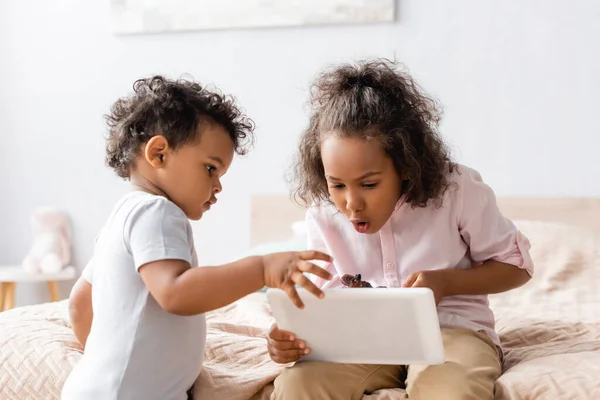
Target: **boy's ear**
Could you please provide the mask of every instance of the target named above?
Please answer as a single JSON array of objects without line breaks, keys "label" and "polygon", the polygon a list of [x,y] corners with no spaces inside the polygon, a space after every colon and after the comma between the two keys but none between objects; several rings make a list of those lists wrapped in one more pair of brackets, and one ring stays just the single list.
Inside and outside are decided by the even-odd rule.
[{"label": "boy's ear", "polygon": [[157,168],[163,168],[166,161],[167,151],[169,148],[169,144],[167,140],[163,135],[157,135],[153,137],[146,143],[144,151],[144,156],[146,160],[152,167]]}]

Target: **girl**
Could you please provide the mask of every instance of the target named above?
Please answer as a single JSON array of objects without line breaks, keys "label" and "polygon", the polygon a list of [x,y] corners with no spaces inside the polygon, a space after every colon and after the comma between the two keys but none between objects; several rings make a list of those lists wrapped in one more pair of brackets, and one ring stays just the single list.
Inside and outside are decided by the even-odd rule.
[{"label": "girl", "polygon": [[86,350],[64,385],[62,400],[124,400],[129,399],[184,400],[191,397],[190,388],[199,374],[203,359],[206,331],[205,312],[224,306],[264,286],[283,288],[298,307],[303,307],[294,286],[298,283],[319,297],[323,294],[302,272],[310,272],[328,280],[331,274],[308,262],[312,259],[331,260],[326,254],[310,251],[273,254],[262,257],[251,257],[213,268],[198,268],[190,220],[199,220],[217,201],[216,195],[222,191],[220,179],[228,169],[235,153],[245,153],[245,139],[250,138],[253,126],[231,100],[189,81],[174,81],[159,76],[137,81],[134,86],[134,94],[115,103],[108,118],[109,126],[107,161],[120,177],[130,180],[132,190],[118,201],[96,240],[93,256],[73,290],[70,299],[70,318],[75,335]]},{"label": "girl", "polygon": [[[493,192],[476,171],[453,162],[437,131],[438,117],[434,102],[421,93],[414,81],[390,62],[378,60],[354,65],[345,65],[324,73],[317,80],[312,93],[313,111],[309,127],[302,136],[297,167],[297,198],[312,207],[306,212],[310,246],[332,255],[335,260],[325,267],[335,277],[329,281],[316,278],[315,283],[322,289],[342,286],[340,276],[358,273],[373,286],[431,288],[436,300],[445,350],[445,364],[435,366],[367,365],[308,362],[299,363],[283,372],[276,380],[272,399],[359,399],[365,394],[384,388],[405,387],[410,399],[480,400],[493,398],[494,382],[501,372],[500,342],[494,328],[494,315],[488,306],[487,295],[519,287],[529,281],[533,268],[527,239],[499,212]],[[301,339],[274,326],[267,339],[269,352],[274,362],[285,363],[296,361],[310,350]]]}]

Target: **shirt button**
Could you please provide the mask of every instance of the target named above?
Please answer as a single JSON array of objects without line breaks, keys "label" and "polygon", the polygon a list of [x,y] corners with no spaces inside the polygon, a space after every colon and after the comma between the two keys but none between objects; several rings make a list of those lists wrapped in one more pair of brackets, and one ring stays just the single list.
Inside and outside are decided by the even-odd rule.
[{"label": "shirt button", "polygon": [[393,264],[391,263],[387,263],[386,265],[387,269],[391,269],[390,270],[393,268]]}]

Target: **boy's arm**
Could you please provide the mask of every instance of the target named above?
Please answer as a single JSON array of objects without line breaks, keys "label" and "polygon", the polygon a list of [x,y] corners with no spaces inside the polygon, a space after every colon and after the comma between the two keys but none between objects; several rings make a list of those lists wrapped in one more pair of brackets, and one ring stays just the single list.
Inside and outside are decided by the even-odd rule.
[{"label": "boy's arm", "polygon": [[69,315],[73,331],[77,339],[84,348],[90,331],[93,317],[92,304],[92,286],[87,280],[82,277],[80,277],[74,286],[70,294],[69,301]]},{"label": "boy's arm", "polygon": [[311,263],[311,260],[331,261],[330,257],[318,251],[303,251],[301,252],[285,252],[245,258],[234,262],[216,267],[199,267],[191,268],[187,261],[171,259],[146,263],[139,268],[140,275],[152,295],[162,308],[171,313],[184,316],[199,314],[220,308],[266,286],[282,288],[295,305],[302,308],[303,304],[294,286],[299,285],[318,297],[322,297],[323,293],[303,273],[315,274],[325,280],[331,278],[331,274]]},{"label": "boy's arm", "polygon": [[173,203],[163,198],[153,198],[134,209],[125,221],[124,232],[125,243],[133,258],[133,266],[140,276],[152,296],[163,309],[173,314],[186,316],[204,313],[224,306],[266,286],[274,285],[283,289],[297,306],[302,305],[293,283],[300,284],[316,294],[320,291],[301,272],[310,272],[326,276],[330,275],[307,262],[315,257],[329,261],[329,257],[311,252],[296,252],[272,254],[260,257],[250,257],[217,267],[191,267],[197,262],[193,254],[193,237],[187,216]]},{"label": "boy's arm", "polygon": [[165,199],[157,197],[140,204],[129,214],[124,227],[124,239],[133,258],[134,266],[151,295],[165,311],[178,315],[195,315],[221,307],[263,287],[264,281],[261,257],[246,258],[220,267],[198,267],[192,264],[197,263],[192,255],[193,238],[187,217],[175,204]]},{"label": "boy's arm", "polygon": [[193,315],[207,312],[224,306],[264,287],[263,271],[261,257],[249,257],[232,263],[217,267],[199,267],[191,268],[189,262],[182,260],[164,260],[151,262],[140,267],[139,272],[149,291],[162,308],[171,313],[178,315]]}]

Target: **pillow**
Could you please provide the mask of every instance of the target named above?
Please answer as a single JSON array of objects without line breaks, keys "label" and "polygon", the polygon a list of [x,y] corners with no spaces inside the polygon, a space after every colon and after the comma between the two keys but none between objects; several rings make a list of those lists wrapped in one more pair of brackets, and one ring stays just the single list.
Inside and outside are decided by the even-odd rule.
[{"label": "pillow", "polygon": [[18,308],[0,313],[0,399],[59,399],[63,384],[82,353],[81,347],[73,335],[67,316],[67,300],[62,301]]}]

